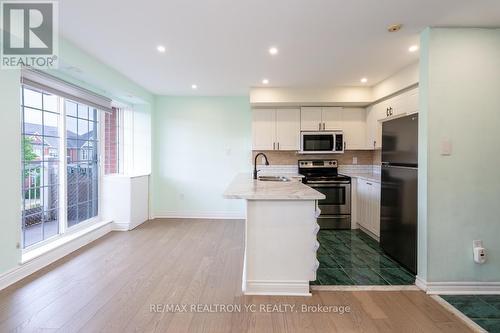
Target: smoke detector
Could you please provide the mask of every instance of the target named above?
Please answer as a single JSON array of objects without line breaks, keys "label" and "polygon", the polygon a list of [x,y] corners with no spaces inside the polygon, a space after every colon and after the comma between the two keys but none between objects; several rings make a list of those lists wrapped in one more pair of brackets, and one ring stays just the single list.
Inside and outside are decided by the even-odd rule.
[{"label": "smoke detector", "polygon": [[402,24],[395,24],[391,25],[387,28],[388,32],[396,32],[400,30],[402,26]]}]

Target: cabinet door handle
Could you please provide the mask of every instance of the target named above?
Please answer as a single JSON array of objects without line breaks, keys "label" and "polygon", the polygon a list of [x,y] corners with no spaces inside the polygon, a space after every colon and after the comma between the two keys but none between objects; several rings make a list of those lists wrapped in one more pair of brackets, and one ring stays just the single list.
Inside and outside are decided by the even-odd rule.
[{"label": "cabinet door handle", "polygon": [[346,150],[346,141],[344,141],[344,150]]},{"label": "cabinet door handle", "polygon": [[392,117],[393,113],[393,109],[391,106],[390,110],[390,114]]},{"label": "cabinet door handle", "polygon": [[281,149],[279,147],[280,145],[278,141],[277,146],[277,150]]},{"label": "cabinet door handle", "polygon": [[321,132],[321,123],[318,123],[319,129]]},{"label": "cabinet door handle", "polygon": [[325,123],[323,123],[323,129],[324,131],[326,126]]},{"label": "cabinet door handle", "polygon": [[273,150],[275,150],[275,142],[273,142]]},{"label": "cabinet door handle", "polygon": [[366,184],[371,186],[372,184],[373,183],[366,182]]},{"label": "cabinet door handle", "polygon": [[389,108],[386,108],[386,115],[388,118],[389,114]]}]

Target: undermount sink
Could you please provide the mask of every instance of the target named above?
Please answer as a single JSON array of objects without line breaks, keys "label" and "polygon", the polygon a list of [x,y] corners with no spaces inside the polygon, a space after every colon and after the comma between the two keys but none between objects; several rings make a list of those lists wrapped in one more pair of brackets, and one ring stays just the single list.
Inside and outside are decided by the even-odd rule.
[{"label": "undermount sink", "polygon": [[282,182],[286,182],[290,181],[290,179],[286,177],[282,176],[260,176],[259,175],[258,180],[263,181],[273,181]]}]

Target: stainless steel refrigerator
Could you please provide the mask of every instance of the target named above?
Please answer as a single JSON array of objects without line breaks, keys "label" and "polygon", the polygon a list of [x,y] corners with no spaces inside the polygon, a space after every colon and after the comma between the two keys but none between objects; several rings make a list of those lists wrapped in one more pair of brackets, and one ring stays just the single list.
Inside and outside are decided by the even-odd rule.
[{"label": "stainless steel refrigerator", "polygon": [[410,115],[404,117],[385,122],[382,126],[382,159],[381,182],[381,218],[380,245],[386,253],[416,275],[417,269],[417,205],[418,199],[417,195],[418,175],[418,115]]}]

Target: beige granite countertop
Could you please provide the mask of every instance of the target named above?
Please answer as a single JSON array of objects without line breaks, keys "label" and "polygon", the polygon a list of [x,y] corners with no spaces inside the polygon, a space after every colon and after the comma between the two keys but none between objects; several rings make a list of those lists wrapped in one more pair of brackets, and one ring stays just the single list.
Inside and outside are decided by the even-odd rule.
[{"label": "beige granite countertop", "polygon": [[353,178],[358,178],[380,183],[381,181],[381,174],[379,173],[375,173],[357,172],[342,172],[343,175],[349,176]]},{"label": "beige granite countertop", "polygon": [[254,180],[251,174],[247,174],[243,173],[236,176],[234,180],[229,185],[223,195],[226,199],[233,199],[260,200],[318,200],[325,199],[325,195],[298,181],[281,182],[267,181],[262,181]]},{"label": "beige granite countertop", "polygon": [[271,171],[263,170],[257,174],[260,176],[282,176],[290,178],[304,178],[304,176],[300,174],[296,173],[277,172]]}]

